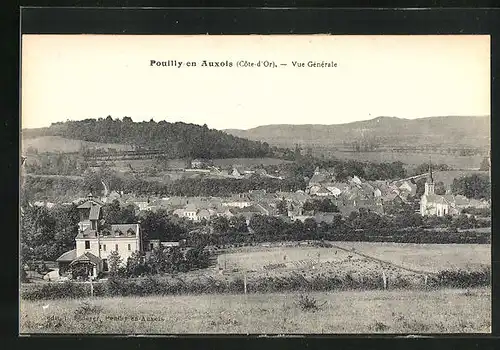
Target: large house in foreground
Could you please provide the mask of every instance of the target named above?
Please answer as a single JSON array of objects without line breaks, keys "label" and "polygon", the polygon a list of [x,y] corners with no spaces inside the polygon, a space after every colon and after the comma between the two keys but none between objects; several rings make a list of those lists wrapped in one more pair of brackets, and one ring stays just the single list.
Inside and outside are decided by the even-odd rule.
[{"label": "large house in foreground", "polygon": [[109,271],[108,260],[109,254],[113,251],[118,251],[124,265],[133,252],[142,251],[140,229],[139,224],[111,224],[109,229],[103,228],[104,222],[102,215],[102,208],[104,204],[95,198],[90,194],[85,202],[81,204],[77,207],[80,215],[80,221],[78,225],[78,233],[75,239],[76,243],[76,248],[61,255],[57,260],[59,264],[59,271],[61,276],[79,264],[83,265],[87,268],[89,275],[96,277],[99,273]]}]

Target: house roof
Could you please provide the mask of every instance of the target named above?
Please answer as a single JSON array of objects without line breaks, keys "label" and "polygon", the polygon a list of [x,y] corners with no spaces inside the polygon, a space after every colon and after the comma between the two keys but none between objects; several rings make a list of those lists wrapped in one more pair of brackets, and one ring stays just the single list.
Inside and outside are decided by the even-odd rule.
[{"label": "house roof", "polygon": [[262,209],[257,207],[256,205],[251,205],[246,207],[243,209],[237,211],[240,213],[246,212],[257,213],[262,213]]},{"label": "house roof", "polygon": [[93,238],[97,237],[97,231],[95,230],[90,229],[90,227],[87,227],[83,232],[79,232],[76,238]]},{"label": "house roof", "polygon": [[430,202],[440,204],[449,204],[448,202],[443,196],[439,195],[426,195],[427,201],[428,202]]},{"label": "house roof", "polygon": [[255,215],[260,213],[256,212],[253,212],[243,211],[245,212],[240,212],[235,215],[238,216],[242,216],[246,219],[252,219],[250,218],[254,216]]},{"label": "house roof", "polygon": [[185,206],[185,211],[196,211],[197,209],[196,205],[192,203],[190,203]]},{"label": "house roof", "polygon": [[105,204],[94,198],[90,199],[88,199],[83,203],[78,206],[77,209],[90,209],[92,206],[92,202],[93,202],[95,206],[96,204],[102,206]]},{"label": "house roof", "polygon": [[58,258],[55,260],[58,262],[69,262],[73,261],[76,257],[76,249],[73,249],[69,251],[64,253]]},{"label": "house roof", "polygon": [[340,212],[343,216],[348,216],[351,212],[356,211],[357,211],[358,207],[351,206],[347,206],[343,205],[342,206],[338,206],[338,208]]},{"label": "house roof", "polygon": [[326,187],[322,186],[314,193],[316,194],[321,193],[332,194],[331,191],[329,191]]},{"label": "house roof", "polygon": [[111,236],[118,237],[128,237],[135,236],[138,232],[138,224],[115,224],[111,225]]},{"label": "house roof", "polygon": [[89,262],[95,265],[98,265],[103,260],[89,252],[86,252],[75,259],[70,263],[73,264],[79,262],[84,263]]},{"label": "house roof", "polygon": [[213,210],[207,209],[200,209],[199,211],[198,209],[197,215],[200,216],[209,216],[213,214],[214,212]]},{"label": "house roof", "polygon": [[335,217],[336,217],[342,214],[340,213],[318,213],[313,217],[316,222],[323,222],[332,223]]},{"label": "house roof", "polygon": [[92,205],[90,209],[89,220],[98,220],[99,218],[101,206],[95,204],[93,205]]},{"label": "house roof", "polygon": [[320,174],[314,174],[309,181],[309,185],[315,184],[319,184],[324,182],[328,180],[326,175],[324,174],[318,173]]},{"label": "house roof", "polygon": [[464,196],[458,195],[454,197],[454,201],[456,205],[466,205],[470,204],[470,201]]},{"label": "house roof", "polygon": [[172,214],[174,215],[183,216],[183,215],[185,211],[184,209],[180,208],[179,209],[175,209]]},{"label": "house roof", "polygon": [[389,194],[382,195],[381,199],[385,201],[391,201],[399,197],[399,194],[394,192],[390,192],[392,193],[387,193]]}]

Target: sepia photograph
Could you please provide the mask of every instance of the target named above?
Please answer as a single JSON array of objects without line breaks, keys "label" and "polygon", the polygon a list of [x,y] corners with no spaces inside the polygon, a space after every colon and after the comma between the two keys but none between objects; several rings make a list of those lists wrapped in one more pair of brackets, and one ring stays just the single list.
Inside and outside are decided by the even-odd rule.
[{"label": "sepia photograph", "polygon": [[21,38],[20,98],[19,334],[157,335],[210,334],[279,335],[308,334],[491,334],[491,286],[490,35],[75,35],[23,34]]}]

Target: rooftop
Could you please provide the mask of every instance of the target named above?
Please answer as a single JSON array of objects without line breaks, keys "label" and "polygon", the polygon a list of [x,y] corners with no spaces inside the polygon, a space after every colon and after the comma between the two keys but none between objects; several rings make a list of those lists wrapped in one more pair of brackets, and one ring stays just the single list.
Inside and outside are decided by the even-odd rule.
[{"label": "rooftop", "polygon": [[76,259],[76,249],[74,249],[67,252],[63,253],[60,257],[55,260],[58,262],[70,262]]}]

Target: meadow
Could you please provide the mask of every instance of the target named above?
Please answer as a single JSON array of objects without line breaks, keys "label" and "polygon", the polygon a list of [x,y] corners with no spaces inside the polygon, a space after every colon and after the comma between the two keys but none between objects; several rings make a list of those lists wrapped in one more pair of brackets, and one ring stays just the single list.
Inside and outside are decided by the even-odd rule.
[{"label": "meadow", "polygon": [[480,269],[484,266],[491,264],[491,245],[487,244],[420,244],[360,242],[333,242],[337,246],[363,253],[376,258],[411,269],[428,271],[436,273],[442,270],[463,270],[472,271]]},{"label": "meadow", "polygon": [[491,293],[487,288],[465,289],[447,289],[431,291],[411,291],[403,290],[367,291],[316,292],[305,295],[298,293],[274,293],[239,295],[222,294],[204,295],[92,298],[84,299],[67,299],[44,301],[20,301],[20,333],[88,333],[143,334],[207,333],[270,334],[325,333],[485,333],[491,332]]}]

